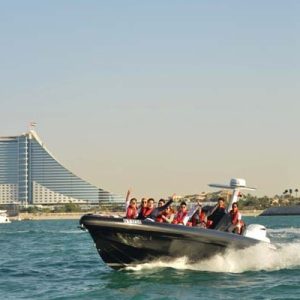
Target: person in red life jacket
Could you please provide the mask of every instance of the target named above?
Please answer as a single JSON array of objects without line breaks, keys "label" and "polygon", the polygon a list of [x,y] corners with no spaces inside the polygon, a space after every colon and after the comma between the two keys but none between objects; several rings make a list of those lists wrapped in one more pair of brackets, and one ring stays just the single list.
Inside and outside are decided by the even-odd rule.
[{"label": "person in red life jacket", "polygon": [[137,204],[137,200],[136,198],[132,198],[130,201],[129,205],[127,209],[126,216],[127,219],[133,219],[137,218],[138,212]]},{"label": "person in red life jacket", "polygon": [[172,220],[172,224],[179,224],[184,225],[184,220],[188,213],[187,208],[186,202],[182,201],[180,204],[180,206],[176,215],[173,221]]},{"label": "person in red life jacket", "polygon": [[142,218],[145,213],[147,209],[147,198],[142,198],[141,201],[141,203],[138,209],[138,217],[136,218],[141,219],[142,219]]},{"label": "person in red life jacket", "polygon": [[196,212],[192,217],[191,220],[192,226],[194,226],[206,228],[207,218],[205,210],[203,210],[201,204],[199,204],[199,208]]},{"label": "person in red life jacket", "polygon": [[[155,221],[158,222],[163,222],[163,220],[162,216],[164,212],[165,211],[161,211],[157,216]],[[162,207],[165,203],[165,200],[164,199],[160,199],[158,203],[158,207]]]},{"label": "person in red life jacket", "polygon": [[174,219],[175,213],[174,209],[170,206],[168,206],[162,214],[161,216],[162,220],[162,222],[167,223],[172,223],[172,222]]},{"label": "person in red life jacket", "polygon": [[208,228],[213,229],[215,229],[217,225],[222,218],[225,214],[225,202],[224,198],[220,197],[218,199],[218,204],[215,206],[210,214],[207,219],[208,219]]},{"label": "person in red life jacket", "polygon": [[136,198],[132,198],[129,200],[130,195],[131,191],[131,189],[129,189],[126,196],[125,206],[126,210],[126,218],[129,219],[135,219],[137,217],[138,213],[137,204],[137,200]]},{"label": "person in red life jacket", "polygon": [[232,205],[232,208],[229,213],[231,218],[231,224],[228,229],[229,232],[233,232],[239,234],[241,234],[242,230],[244,226],[244,222],[240,219],[242,218],[241,214],[238,210],[238,206],[236,202],[235,201]]},{"label": "person in red life jacket", "polygon": [[154,202],[155,202],[153,198],[149,198],[147,201],[147,205],[142,207],[139,213],[138,218],[139,219],[143,220],[150,216],[150,215],[154,208]]},{"label": "person in red life jacket", "polygon": [[138,217],[138,219],[144,220],[145,219],[150,219],[153,221],[155,221],[158,215],[166,209],[173,201],[173,195],[165,204],[159,207],[155,207],[154,204],[154,200],[153,198],[149,198],[147,202],[147,207],[144,211],[144,212],[141,211]]}]

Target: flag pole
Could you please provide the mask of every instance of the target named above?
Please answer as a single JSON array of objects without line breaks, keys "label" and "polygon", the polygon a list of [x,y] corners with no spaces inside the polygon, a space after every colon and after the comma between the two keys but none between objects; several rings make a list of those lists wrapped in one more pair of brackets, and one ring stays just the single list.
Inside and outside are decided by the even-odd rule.
[{"label": "flag pole", "polygon": [[29,123],[29,131],[32,130],[34,130],[35,126],[36,128],[37,123],[32,121],[32,122]]}]

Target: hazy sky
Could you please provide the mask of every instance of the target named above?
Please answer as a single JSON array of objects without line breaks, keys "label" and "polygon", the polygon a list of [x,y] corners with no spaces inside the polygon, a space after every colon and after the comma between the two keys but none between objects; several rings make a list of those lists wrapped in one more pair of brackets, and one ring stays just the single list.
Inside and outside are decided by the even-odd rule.
[{"label": "hazy sky", "polygon": [[152,1],[62,1],[21,1],[0,1],[0,98],[1,104],[0,135],[15,135],[26,131],[30,120],[38,123],[37,132],[55,157],[76,174],[92,183],[112,192],[125,194],[128,187],[132,187],[134,196],[165,196],[175,192],[180,195],[208,191],[207,182],[227,183],[233,177],[246,178],[248,185],[258,187],[257,195],[282,193],[285,188],[300,188],[300,142],[299,138],[300,120],[300,1]]}]

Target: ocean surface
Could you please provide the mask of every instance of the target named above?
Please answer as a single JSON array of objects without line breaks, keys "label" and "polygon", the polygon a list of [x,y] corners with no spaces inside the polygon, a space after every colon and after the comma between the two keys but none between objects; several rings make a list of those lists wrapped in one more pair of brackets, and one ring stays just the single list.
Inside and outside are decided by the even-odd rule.
[{"label": "ocean surface", "polygon": [[9,224],[0,224],[0,299],[300,299],[300,216],[284,217],[252,217],[244,218],[247,223],[258,223],[267,226],[269,236],[278,249],[274,250],[265,247],[257,246],[241,251],[232,251],[192,265],[187,264],[184,257],[169,263],[159,261],[138,266],[133,269],[115,271],[106,266],[99,256],[88,232],[81,231],[78,227],[78,221],[70,220],[30,221],[13,222]]}]

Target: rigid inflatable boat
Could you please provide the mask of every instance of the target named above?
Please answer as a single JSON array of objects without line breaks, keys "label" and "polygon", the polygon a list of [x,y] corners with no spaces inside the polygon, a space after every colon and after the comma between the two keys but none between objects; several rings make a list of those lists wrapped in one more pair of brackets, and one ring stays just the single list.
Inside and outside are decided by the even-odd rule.
[{"label": "rigid inflatable boat", "polygon": [[[226,220],[227,214],[214,230],[205,228],[154,222],[150,220],[143,220],[109,217],[98,215],[88,214],[81,217],[80,222],[81,228],[88,230],[94,241],[99,254],[105,263],[112,268],[118,269],[139,264],[161,258],[165,260],[186,256],[190,262],[201,260],[223,252],[227,249],[243,249],[254,245],[258,243],[270,243],[264,226],[256,224],[248,225],[245,231],[241,235],[232,233],[226,231]],[[232,179],[229,185],[213,184],[209,186],[233,190],[231,199],[227,208],[234,202],[238,202],[239,190],[253,190],[247,187],[244,179]]]}]

